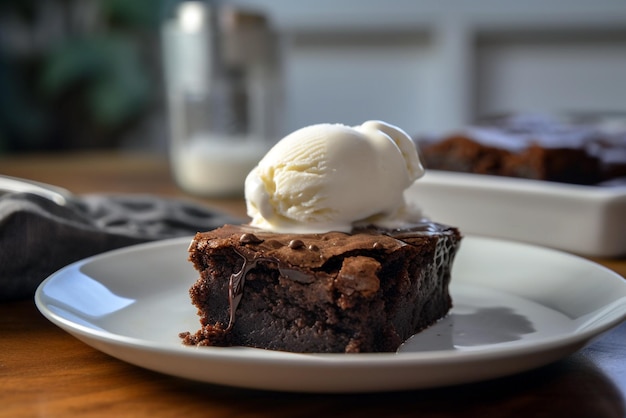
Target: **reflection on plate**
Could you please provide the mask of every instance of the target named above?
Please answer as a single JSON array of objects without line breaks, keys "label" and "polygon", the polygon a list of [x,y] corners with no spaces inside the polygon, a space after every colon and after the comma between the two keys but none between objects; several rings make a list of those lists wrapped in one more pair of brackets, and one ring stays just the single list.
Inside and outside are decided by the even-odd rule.
[{"label": "reflection on plate", "polygon": [[407,199],[421,207],[425,213],[440,222],[458,226],[465,233],[515,240],[555,248],[589,256],[614,257],[626,254],[626,186],[614,187],[583,186],[535,180],[430,170],[406,192]]},{"label": "reflection on plate", "polygon": [[466,237],[455,263],[451,290],[455,305],[449,316],[430,328],[408,340],[397,353],[355,354],[298,354],[237,347],[227,348],[182,346],[178,332],[198,329],[198,319],[188,297],[188,289],[197,276],[187,259],[187,248],[190,238],[175,239],[125,248],[86,259],[68,266],[46,279],[37,290],[35,298],[38,308],[51,321],[86,343],[110,355],[138,366],[168,374],[218,384],[260,389],[307,392],[358,392],[415,389],[471,382],[513,374],[552,362],[579,349],[592,338],[623,321],[626,316],[626,281],[611,271],[578,257],[534,246],[486,238]]}]

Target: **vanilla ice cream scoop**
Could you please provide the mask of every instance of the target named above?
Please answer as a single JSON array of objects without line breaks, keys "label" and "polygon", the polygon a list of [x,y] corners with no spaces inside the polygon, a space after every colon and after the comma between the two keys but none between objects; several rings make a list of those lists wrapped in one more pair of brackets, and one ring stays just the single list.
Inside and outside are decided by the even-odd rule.
[{"label": "vanilla ice cream scoop", "polygon": [[415,211],[407,210],[403,191],[424,173],[415,145],[409,136],[398,128],[380,121],[368,121],[359,126],[351,127],[339,124],[319,124],[303,128],[288,135],[275,145],[249,174],[245,182],[245,192],[248,214],[252,219],[251,224],[264,229],[279,232],[298,232],[302,233],[325,232],[332,230],[350,232],[355,224],[368,223],[383,225],[396,222],[401,218],[418,216]]}]

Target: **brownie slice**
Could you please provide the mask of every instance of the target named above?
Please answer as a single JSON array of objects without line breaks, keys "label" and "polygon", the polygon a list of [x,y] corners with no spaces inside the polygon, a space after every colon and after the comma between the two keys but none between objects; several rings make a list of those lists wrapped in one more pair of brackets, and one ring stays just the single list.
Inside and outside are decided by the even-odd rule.
[{"label": "brownie slice", "polygon": [[456,228],[430,222],[422,222],[409,229],[387,230],[370,227],[356,230],[351,234],[332,232],[320,234],[281,234],[268,232],[245,225],[228,225],[212,231],[197,234],[189,247],[190,259],[201,276],[189,291],[192,301],[197,308],[202,328],[195,333],[180,333],[185,344],[225,346],[234,345],[297,352],[393,352],[403,341],[446,315],[452,304],[448,289],[451,266],[462,236]]},{"label": "brownie slice", "polygon": [[458,131],[431,138],[416,138],[425,167],[429,169],[522,178],[585,185],[594,185],[612,175],[609,170],[619,148],[616,144],[625,142],[594,127],[556,119],[533,116],[516,115],[484,121]]},{"label": "brownie slice", "polygon": [[513,177],[586,185],[597,184],[601,179],[601,167],[599,159],[589,154],[585,149],[557,148],[552,149],[543,147],[538,144],[532,143],[524,152],[509,155],[503,162],[503,167],[501,175]]},{"label": "brownie slice", "polygon": [[432,169],[479,174],[498,175],[502,174],[504,161],[511,154],[507,151],[496,147],[483,145],[465,136],[459,134],[448,137],[444,140],[433,142],[425,142],[420,144],[422,158],[426,167]]},{"label": "brownie slice", "polygon": [[601,161],[595,156],[589,154],[585,149],[565,148],[567,147],[554,148],[544,147],[537,143],[531,143],[522,150],[509,150],[483,144],[477,139],[459,134],[455,134],[436,142],[420,142],[421,154],[424,160],[424,165],[429,169],[522,178],[576,184],[596,184],[602,179]]}]

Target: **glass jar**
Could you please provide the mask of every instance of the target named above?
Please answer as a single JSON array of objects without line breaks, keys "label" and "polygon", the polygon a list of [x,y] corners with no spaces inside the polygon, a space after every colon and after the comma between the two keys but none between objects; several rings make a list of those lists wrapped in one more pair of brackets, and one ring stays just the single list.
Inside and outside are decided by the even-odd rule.
[{"label": "glass jar", "polygon": [[281,130],[282,110],[282,89],[280,55],[278,38],[264,15],[218,3],[198,1],[183,1],[177,5],[173,16],[163,24],[163,38],[164,64],[170,131],[170,160],[175,180],[183,190],[196,195],[210,196],[242,195],[245,176],[275,142]]}]

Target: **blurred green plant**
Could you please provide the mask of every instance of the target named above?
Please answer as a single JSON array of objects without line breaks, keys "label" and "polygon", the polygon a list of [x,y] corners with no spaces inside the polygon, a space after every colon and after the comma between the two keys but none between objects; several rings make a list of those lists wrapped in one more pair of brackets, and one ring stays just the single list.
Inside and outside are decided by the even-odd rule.
[{"label": "blurred green plant", "polygon": [[48,150],[55,149],[112,147],[118,145],[121,136],[149,112],[155,101],[156,83],[160,83],[158,69],[158,31],[165,0],[0,0],[0,151]]},{"label": "blurred green plant", "polygon": [[41,72],[41,90],[44,97],[53,99],[60,97],[78,83],[83,83],[83,105],[88,109],[95,124],[104,127],[121,125],[129,116],[139,112],[147,100],[149,92],[149,84],[136,52],[125,38],[114,35],[108,35],[70,40],[49,54]]}]

